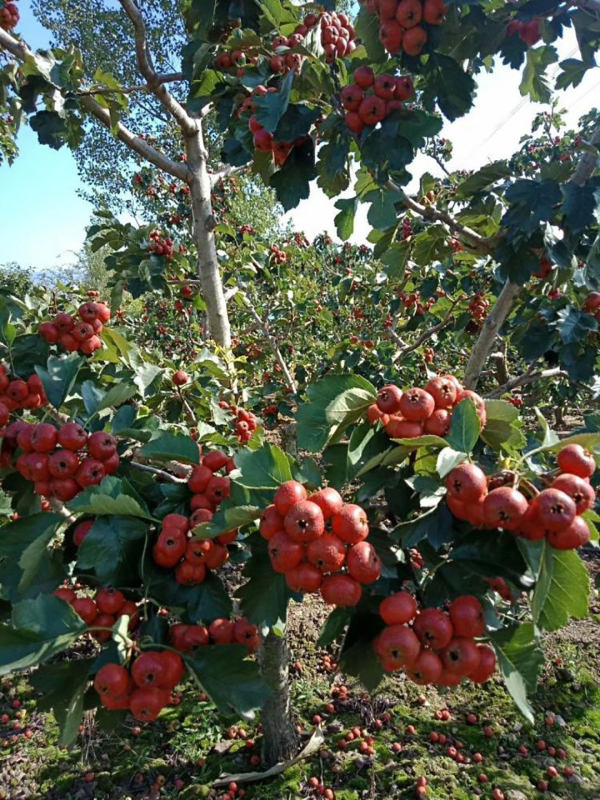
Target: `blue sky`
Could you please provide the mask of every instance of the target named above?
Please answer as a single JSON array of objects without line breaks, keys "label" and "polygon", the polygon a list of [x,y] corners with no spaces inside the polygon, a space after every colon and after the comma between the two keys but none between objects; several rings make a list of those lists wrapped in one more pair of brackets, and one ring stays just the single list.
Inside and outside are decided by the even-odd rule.
[{"label": "blue sky", "polygon": [[[76,195],[80,184],[72,154],[66,147],[58,151],[39,145],[35,133],[23,126],[19,135],[20,155],[12,167],[0,165],[0,264],[12,261],[38,269],[46,269],[74,263],[76,254],[83,242],[92,207]],[[455,144],[452,168],[476,169],[489,161],[509,155],[517,148],[520,136],[527,132],[532,118],[543,106],[525,101],[519,93],[520,74],[507,68],[500,68],[481,79],[479,93],[473,110],[466,116],[445,128],[444,132]],[[311,237],[326,229],[333,233],[336,210],[332,202],[314,185],[310,198],[288,215],[294,226]],[[568,109],[568,122],[573,125],[600,94],[600,70],[588,73],[580,86],[561,94],[561,104]],[[29,2],[21,0],[20,8],[22,19],[18,29],[33,48],[48,46],[48,36],[32,15]],[[558,45],[561,59],[578,55],[574,35],[569,35]],[[366,210],[360,210],[353,240],[363,242],[367,234]],[[419,175],[426,170],[436,174],[435,162],[420,156],[413,166],[412,174]]]}]

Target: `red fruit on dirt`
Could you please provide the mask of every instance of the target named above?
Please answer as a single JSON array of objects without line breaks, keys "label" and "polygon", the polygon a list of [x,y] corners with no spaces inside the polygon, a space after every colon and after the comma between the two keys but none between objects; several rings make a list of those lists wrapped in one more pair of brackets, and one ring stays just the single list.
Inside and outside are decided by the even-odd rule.
[{"label": "red fruit on dirt", "polygon": [[74,610],[83,620],[88,626],[92,624],[98,615],[98,610],[94,601],[86,597],[78,598],[73,601],[72,606]]},{"label": "red fruit on dirt", "polygon": [[323,574],[335,572],[341,569],[345,562],[346,558],[346,547],[342,541],[335,535],[327,532],[309,543],[306,549],[306,557],[308,561],[319,569]]},{"label": "red fruit on dirt", "polygon": [[443,671],[443,665],[441,660],[438,655],[429,650],[422,650],[415,662],[407,672],[408,677],[415,683],[419,685],[426,685],[436,683],[439,679]]},{"label": "red fruit on dirt", "polygon": [[79,459],[73,451],[58,449],[48,457],[48,469],[49,473],[52,477],[59,478],[70,477],[75,473],[79,466]]},{"label": "red fruit on dirt", "polygon": [[478,669],[480,654],[478,648],[475,642],[469,638],[458,637],[451,640],[441,654],[442,661],[446,670],[460,676],[464,676],[474,672]]},{"label": "red fruit on dirt", "polygon": [[589,528],[585,520],[581,517],[576,517],[569,526],[558,531],[549,531],[547,537],[548,543],[557,550],[564,550],[574,549],[586,545],[590,540],[590,533]]},{"label": "red fruit on dirt", "polygon": [[273,499],[273,503],[280,515],[284,517],[295,504],[301,501],[306,500],[307,496],[307,492],[303,485],[296,481],[291,480],[283,483],[276,492]]},{"label": "red fruit on dirt", "polygon": [[320,589],[321,595],[323,599],[327,604],[339,607],[352,607],[357,605],[361,598],[362,594],[362,587],[358,582],[348,575],[341,574],[328,576],[323,579]]},{"label": "red fruit on dirt", "polygon": [[396,78],[392,75],[383,73],[385,74],[380,75],[375,79],[374,90],[375,95],[387,101],[392,99],[395,95],[396,83]]},{"label": "red fruit on dirt", "polygon": [[397,669],[404,667],[411,668],[416,661],[421,651],[421,646],[418,638],[411,629],[402,625],[393,625],[384,629],[374,641],[374,649],[388,668]]},{"label": "red fruit on dirt", "polygon": [[492,529],[499,528],[510,531],[519,530],[520,524],[528,509],[529,505],[526,498],[517,490],[507,486],[503,486],[490,491],[483,502],[483,514],[486,527]]},{"label": "red fruit on dirt", "polygon": [[284,519],[284,528],[289,537],[294,541],[305,544],[316,539],[322,535],[325,528],[325,524],[322,510],[317,504],[313,503],[309,500],[302,500],[297,503],[289,510]]},{"label": "red fruit on dirt", "polygon": [[363,585],[375,582],[380,577],[381,571],[381,561],[373,545],[366,541],[361,541],[349,548],[347,556],[347,567],[349,575]]},{"label": "red fruit on dirt", "polygon": [[424,422],[423,428],[423,432],[427,434],[445,437],[450,430],[452,420],[450,411],[440,408],[436,408],[432,415]]},{"label": "red fruit on dirt", "polygon": [[308,500],[318,505],[321,509],[325,520],[340,512],[344,504],[342,497],[333,487],[328,487],[315,492],[309,496]]},{"label": "red fruit on dirt", "polygon": [[407,592],[401,591],[384,599],[379,606],[379,614],[387,625],[401,625],[411,622],[415,617],[417,613],[417,604],[413,596]]},{"label": "red fruit on dirt", "polygon": [[34,451],[41,453],[49,453],[55,449],[57,441],[57,429],[49,423],[40,423],[35,426],[31,435],[31,444]]},{"label": "red fruit on dirt", "polygon": [[125,597],[121,591],[113,588],[106,587],[101,589],[97,594],[95,598],[96,605],[100,612],[106,614],[117,615],[125,602]]},{"label": "red fruit on dirt", "polygon": [[323,578],[322,574],[318,568],[307,562],[302,562],[286,572],[285,577],[287,585],[292,591],[302,593],[312,593],[318,591],[321,585]]},{"label": "red fruit on dirt", "polygon": [[283,518],[279,513],[273,504],[271,504],[264,509],[261,515],[259,526],[259,530],[260,534],[264,539],[269,540],[276,533],[283,530]]},{"label": "red fruit on dirt", "polygon": [[449,644],[454,634],[454,630],[449,615],[437,608],[424,608],[416,617],[413,623],[413,630],[423,644],[435,650],[441,650]]},{"label": "red fruit on dirt", "polygon": [[405,419],[415,422],[424,422],[433,412],[435,408],[435,402],[433,397],[426,391],[417,387],[412,387],[403,394],[399,404],[399,408],[400,412]]},{"label": "red fruit on dirt", "polygon": [[229,496],[231,491],[230,480],[228,477],[212,475],[214,476],[208,482],[205,492],[205,495],[213,504],[218,505]]},{"label": "red fruit on dirt", "polygon": [[105,432],[100,431],[90,434],[87,444],[87,448],[88,452],[91,457],[100,461],[104,461],[113,455],[117,448],[117,441],[115,437]]},{"label": "red fruit on dirt", "polygon": [[424,390],[432,396],[434,400],[436,409],[450,409],[455,403],[457,395],[457,390],[455,384],[447,378],[437,376],[430,380],[426,385]]},{"label": "red fruit on dirt", "polygon": [[160,566],[168,568],[174,567],[180,560],[186,552],[187,540],[185,533],[174,529],[170,529],[162,531],[153,547],[153,560]]},{"label": "red fruit on dirt", "polygon": [[394,385],[387,385],[378,390],[377,402],[377,406],[380,411],[387,414],[395,414],[399,411],[402,394],[402,390],[398,387]]},{"label": "red fruit on dirt", "polygon": [[162,652],[158,651],[149,650],[141,653],[133,663],[131,669],[131,676],[134,682],[138,687],[143,688],[151,686],[156,686],[164,688],[163,684],[163,680],[165,676],[165,667],[162,660]]},{"label": "red fruit on dirt", "polygon": [[550,488],[561,491],[568,495],[574,502],[576,506],[576,512],[578,515],[593,507],[595,503],[595,491],[585,479],[573,474],[563,473],[555,479]]},{"label": "red fruit on dirt", "polygon": [[363,99],[358,110],[359,117],[365,125],[373,126],[380,122],[385,118],[386,112],[386,105],[384,100],[375,96],[368,96]]},{"label": "red fruit on dirt", "polygon": [[464,595],[457,598],[450,604],[449,611],[450,618],[454,629],[454,634],[459,637],[474,638],[482,636],[485,631],[485,625],[483,608],[479,600],[474,595]]},{"label": "red fruit on dirt", "polygon": [[335,514],[331,519],[333,532],[343,541],[349,544],[354,544],[367,538],[369,531],[368,519],[365,511],[360,506],[353,504],[345,504],[339,513]]},{"label": "red fruit on dirt", "polygon": [[595,470],[596,466],[594,458],[590,452],[578,444],[570,444],[561,449],[557,457],[558,465],[562,472],[573,474],[585,479],[591,477]]},{"label": "red fruit on dirt", "polygon": [[342,104],[345,109],[349,111],[357,111],[364,97],[364,93],[358,85],[354,84],[343,87],[341,94]]},{"label": "red fruit on dirt", "polygon": [[169,690],[151,686],[136,689],[132,692],[129,703],[129,707],[132,714],[138,721],[149,722],[155,720],[169,701]]},{"label": "red fruit on dirt", "polygon": [[189,382],[189,375],[182,370],[178,370],[173,374],[172,379],[173,384],[177,386],[182,386]]},{"label": "red fruit on dirt", "polygon": [[468,674],[468,678],[475,683],[485,683],[494,674],[496,667],[496,656],[494,650],[489,646],[482,644],[478,644],[477,647],[479,654],[479,663],[475,670]]},{"label": "red fruit on dirt", "polygon": [[422,435],[424,428],[422,422],[409,421],[398,415],[392,415],[384,425],[386,433],[393,439],[399,439],[416,438]]},{"label": "red fruit on dirt", "polygon": [[99,695],[120,695],[125,694],[129,691],[130,685],[130,677],[128,671],[121,665],[114,663],[107,663],[101,667],[95,676],[94,681],[94,687]]},{"label": "red fruit on dirt", "polygon": [[485,402],[481,396],[472,390],[462,389],[457,392],[456,405],[466,399],[470,399],[474,405],[483,430],[487,421]]},{"label": "red fruit on dirt", "polygon": [[75,479],[82,488],[100,484],[105,476],[105,470],[102,462],[92,458],[87,458],[82,462],[75,475]]},{"label": "red fruit on dirt", "polygon": [[353,74],[354,83],[364,89],[371,87],[375,81],[375,73],[369,66],[361,66],[356,69]]},{"label": "red fruit on dirt", "polygon": [[205,563],[193,563],[187,560],[183,560],[176,568],[175,573],[175,581],[181,585],[188,586],[194,586],[203,582],[206,577],[206,568]]},{"label": "red fruit on dirt", "polygon": [[88,435],[79,423],[71,422],[65,424],[58,430],[57,437],[58,444],[63,448],[68,450],[75,451],[82,449],[86,444],[88,439]]},{"label": "red fruit on dirt", "polygon": [[304,548],[302,544],[291,539],[283,530],[273,535],[268,544],[268,550],[272,567],[276,573],[285,573],[297,566],[303,558],[304,552]]},{"label": "red fruit on dirt", "polygon": [[534,502],[538,518],[545,529],[549,531],[559,531],[569,526],[575,518],[577,509],[575,503],[571,497],[563,492],[555,488],[550,488],[542,491],[535,498]]},{"label": "red fruit on dirt", "polygon": [[446,486],[449,494],[461,502],[467,504],[478,502],[487,493],[487,482],[485,474],[478,466],[468,463],[463,463],[451,470],[446,479]]}]

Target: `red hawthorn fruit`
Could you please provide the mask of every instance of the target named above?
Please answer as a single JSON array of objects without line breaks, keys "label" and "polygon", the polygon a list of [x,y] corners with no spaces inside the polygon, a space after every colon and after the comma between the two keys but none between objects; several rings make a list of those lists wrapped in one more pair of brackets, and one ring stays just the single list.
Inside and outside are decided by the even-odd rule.
[{"label": "red hawthorn fruit", "polygon": [[566,473],[563,473],[555,479],[550,488],[562,491],[570,497],[574,502],[576,506],[576,512],[578,515],[583,513],[588,509],[593,507],[595,503],[595,491],[587,481],[579,476]]},{"label": "red hawthorn fruit", "polygon": [[67,450],[76,451],[82,449],[86,444],[88,439],[88,435],[79,423],[71,422],[63,425],[57,432],[57,440],[59,445]]},{"label": "red hawthorn fruit", "polygon": [[279,573],[285,573],[297,566],[303,558],[304,552],[303,545],[292,540],[283,530],[273,535],[268,544],[268,550],[273,570]]},{"label": "red hawthorn fruit", "polygon": [[189,380],[189,375],[182,370],[178,370],[173,374],[172,379],[173,384],[177,386],[182,386],[186,384]]},{"label": "red hawthorn fruit", "polygon": [[379,606],[379,614],[387,625],[405,624],[411,622],[415,617],[417,613],[417,604],[413,596],[407,592],[401,591],[384,599]]},{"label": "red hawthorn fruit", "polygon": [[322,582],[320,589],[321,595],[323,599],[327,604],[339,607],[349,607],[356,606],[360,600],[362,595],[362,587],[358,582],[348,575],[340,574],[325,577]]},{"label": "red hawthorn fruit", "polygon": [[71,331],[75,324],[75,319],[70,315],[62,312],[57,314],[53,322],[55,326],[61,334],[67,333]]},{"label": "red hawthorn fruit", "polygon": [[122,666],[115,663],[107,663],[100,668],[96,674],[94,680],[94,687],[99,695],[119,695],[127,693],[130,687],[130,677],[128,671]]},{"label": "red hawthorn fruit", "polygon": [[284,519],[284,528],[289,537],[294,541],[305,544],[316,539],[324,533],[325,524],[322,510],[318,505],[308,500],[302,500],[297,503],[289,510]]},{"label": "red hawthorn fruit", "polygon": [[88,626],[92,624],[97,617],[98,611],[95,602],[89,598],[85,597],[80,598],[76,598],[72,604],[73,609],[83,620]]},{"label": "red hawthorn fruit", "polygon": [[188,586],[193,586],[201,583],[205,580],[206,574],[206,568],[205,563],[193,563],[186,559],[177,565],[175,572],[175,581],[181,585]]},{"label": "red hawthorn fruit", "polygon": [[155,720],[158,716],[163,708],[167,705],[169,698],[169,690],[151,686],[147,688],[139,688],[134,690],[130,698],[129,707],[133,716],[140,721],[149,722]]},{"label": "red hawthorn fruit", "polygon": [[[115,618],[113,615],[104,613],[99,613],[94,621],[94,626],[111,629],[115,622]],[[102,643],[108,642],[111,638],[111,630],[98,630],[93,633],[94,638],[99,642]]]},{"label": "red hawthorn fruit", "polygon": [[356,69],[353,74],[353,77],[355,84],[364,89],[371,87],[375,81],[375,73],[369,66],[361,66]]},{"label": "red hawthorn fruit", "polygon": [[398,23],[407,30],[419,25],[422,18],[423,10],[420,0],[401,0],[397,5],[395,17]]},{"label": "red hawthorn fruit", "polygon": [[31,443],[33,450],[39,453],[49,453],[55,449],[57,440],[57,431],[55,427],[48,423],[38,423],[34,428],[31,437]]},{"label": "red hawthorn fruit", "polygon": [[279,514],[284,517],[292,507],[299,502],[307,499],[307,492],[303,485],[296,481],[291,480],[283,483],[276,492],[273,499],[273,503]]},{"label": "red hawthorn fruit", "polygon": [[401,76],[396,78],[396,85],[395,96],[400,101],[406,101],[413,95],[414,91],[413,79],[409,76]]},{"label": "red hawthorn fruit", "polygon": [[373,545],[366,541],[361,541],[349,548],[347,556],[347,567],[349,575],[363,585],[375,582],[379,577],[381,573],[381,561]]},{"label": "red hawthorn fruit", "polygon": [[206,561],[209,554],[213,548],[213,541],[209,539],[200,540],[196,539],[192,539],[187,542],[185,554],[185,560],[191,564],[205,564]]},{"label": "red hawthorn fruit", "polygon": [[213,450],[202,457],[202,465],[215,472],[221,469],[227,465],[229,458],[227,454],[220,450]]},{"label": "red hawthorn fruit", "polygon": [[133,663],[131,669],[131,676],[136,686],[143,688],[153,686],[164,688],[163,681],[165,677],[165,666],[161,658],[162,653],[158,651],[148,650],[141,653]]},{"label": "red hawthorn fruit", "polygon": [[394,97],[396,85],[396,80],[394,76],[389,74],[382,74],[375,79],[374,90],[375,95],[385,100],[390,100]]},{"label": "red hawthorn fruit", "polygon": [[358,110],[359,116],[363,123],[370,126],[375,125],[385,119],[386,109],[385,101],[378,97],[374,96],[368,96],[363,99]]},{"label": "red hawthorn fruit", "polygon": [[105,475],[105,470],[102,462],[92,458],[86,458],[81,464],[75,475],[75,479],[79,485],[83,488],[101,483]]},{"label": "red hawthorn fruit", "polygon": [[464,389],[461,387],[457,394],[456,403],[457,404],[468,398],[474,403],[476,411],[480,421],[482,429],[485,427],[487,420],[485,402],[481,396],[475,392],[471,390]]},{"label": "red hawthorn fruit", "polygon": [[90,323],[99,317],[100,309],[97,303],[89,301],[83,304],[79,307],[78,312],[81,319],[85,322]]},{"label": "red hawthorn fruit", "polygon": [[575,503],[571,497],[563,492],[555,488],[550,488],[542,491],[535,498],[534,502],[538,518],[545,529],[549,531],[559,531],[569,526],[575,518],[577,509]]},{"label": "red hawthorn fruit", "polygon": [[384,423],[385,430],[390,438],[397,439],[412,438],[416,438],[422,434],[424,429],[422,422],[409,421],[398,415],[391,415],[387,423]]},{"label": "red hawthorn fruit", "polygon": [[309,562],[315,566],[323,573],[328,573],[335,572],[341,569],[345,562],[346,558],[346,548],[343,542],[335,535],[325,532],[323,535],[312,541],[307,545],[306,552],[306,557]]},{"label": "red hawthorn fruit", "polygon": [[203,493],[208,485],[209,480],[213,477],[213,473],[206,465],[196,465],[193,469],[190,477],[188,481],[188,486],[191,491],[196,494]]},{"label": "red hawthorn fruit", "polygon": [[346,86],[342,89],[341,96],[343,107],[348,111],[357,111],[364,97],[364,93],[358,85],[355,84]]},{"label": "red hawthorn fruit", "polygon": [[413,630],[402,625],[393,625],[384,629],[374,641],[375,650],[382,660],[385,668],[390,670],[413,666],[421,651],[421,645]]},{"label": "red hawthorn fruit", "polygon": [[528,503],[526,498],[517,490],[507,486],[503,486],[489,492],[483,502],[483,514],[486,527],[494,529],[499,528],[510,531],[518,530],[521,522],[528,510]]},{"label": "red hawthorn fruit", "polygon": [[549,531],[547,538],[550,545],[556,549],[561,550],[575,549],[586,544],[590,541],[590,533],[589,528],[584,518],[577,516],[569,526],[557,531]]},{"label": "red hawthorn fruit", "polygon": [[180,655],[168,650],[160,651],[160,657],[162,661],[164,670],[163,683],[165,688],[172,690],[182,679],[185,669],[183,660]]},{"label": "red hawthorn fruit", "polygon": [[89,455],[93,458],[103,462],[114,454],[117,448],[117,441],[115,437],[103,431],[98,431],[89,436],[87,444],[87,448]]},{"label": "red hawthorn fruit", "polygon": [[320,507],[325,520],[340,512],[344,504],[342,497],[333,487],[328,487],[317,491],[308,497],[309,501],[314,503]]},{"label": "red hawthorn fruit", "polygon": [[378,392],[377,402],[376,404],[378,408],[382,413],[390,414],[396,414],[400,409],[400,404],[402,396],[402,392],[400,388],[394,385],[388,385],[381,388]]},{"label": "red hawthorn fruit", "polygon": [[425,608],[415,618],[413,624],[413,629],[422,644],[437,650],[442,650],[449,644],[453,637],[454,631],[452,623],[449,615],[437,608]]},{"label": "red hawthorn fruit", "polygon": [[209,634],[215,643],[220,644],[230,644],[233,642],[234,630],[234,624],[232,621],[225,618],[218,618],[211,623],[208,629]]},{"label": "red hawthorn fruit", "polygon": [[47,343],[52,344],[57,342],[59,338],[59,331],[57,327],[53,323],[49,322],[42,322],[38,327],[38,333]]},{"label": "red hawthorn fruit", "polygon": [[100,590],[95,597],[95,601],[99,611],[105,614],[117,615],[125,602],[125,597],[121,591],[113,588],[105,587]]},{"label": "red hawthorn fruit", "polygon": [[436,409],[450,409],[455,403],[457,395],[457,389],[453,382],[446,378],[438,376],[430,380],[425,387],[424,390],[433,397]]},{"label": "red hawthorn fruit", "polygon": [[594,458],[591,453],[578,444],[570,444],[561,449],[557,457],[558,465],[562,472],[573,474],[585,479],[591,477],[596,468],[596,464]]},{"label": "red hawthorn fruit", "polygon": [[442,661],[446,670],[460,676],[464,676],[469,674],[475,672],[479,664],[480,653],[475,642],[468,638],[458,637],[451,640],[441,654]]},{"label": "red hawthorn fruit", "polygon": [[259,526],[259,532],[264,539],[268,540],[276,533],[283,530],[283,518],[279,513],[273,504],[272,504],[264,509],[261,515]]},{"label": "red hawthorn fruit", "polygon": [[399,407],[400,412],[405,419],[414,422],[424,422],[433,412],[435,408],[435,403],[434,399],[429,393],[422,389],[416,387],[412,387],[405,392],[400,400]]},{"label": "red hawthorn fruit", "polygon": [[168,529],[161,532],[153,548],[153,557],[156,564],[168,568],[174,567],[185,554],[187,545],[187,540],[184,532],[173,529]]},{"label": "red hawthorn fruit", "polygon": [[483,635],[485,631],[485,623],[482,605],[476,597],[472,595],[464,595],[457,598],[450,604],[449,611],[450,618],[454,629],[455,636],[470,638],[475,638]]},{"label": "red hawthorn fruit", "polygon": [[423,428],[423,432],[427,434],[445,437],[449,431],[451,426],[451,414],[448,410],[440,408],[436,408],[432,415],[424,422]]},{"label": "red hawthorn fruit", "polygon": [[288,586],[293,592],[308,593],[315,593],[320,587],[323,579],[322,574],[318,568],[307,562],[300,562],[299,564],[286,572],[285,577]]},{"label": "red hawthorn fruit", "polygon": [[360,506],[353,504],[345,504],[339,513],[335,514],[331,519],[333,532],[343,541],[349,544],[354,544],[367,538],[369,531],[368,519],[365,511]]},{"label": "red hawthorn fruit", "polygon": [[468,463],[463,463],[451,470],[446,479],[446,486],[449,494],[461,502],[467,504],[479,501],[487,492],[487,482],[485,474],[478,466]]},{"label": "red hawthorn fruit", "polygon": [[224,500],[229,497],[231,489],[230,484],[230,478],[214,475],[209,481],[205,491],[205,495],[210,501],[216,505],[220,504]]},{"label": "red hawthorn fruit", "polygon": [[428,39],[427,32],[422,27],[418,26],[410,29],[405,32],[402,41],[402,46],[407,55],[414,56],[418,56],[421,52]]},{"label": "red hawthorn fruit", "polygon": [[439,679],[443,671],[443,665],[441,659],[433,652],[429,650],[422,650],[418,657],[412,666],[407,672],[408,677],[415,683],[419,685],[435,684]]},{"label": "red hawthorn fruit", "polygon": [[76,598],[75,592],[72,589],[65,587],[61,587],[53,591],[53,594],[71,605]]},{"label": "red hawthorn fruit", "polygon": [[469,673],[468,678],[475,683],[484,683],[491,677],[495,670],[496,666],[496,656],[494,650],[489,646],[482,644],[478,644],[477,648],[479,652],[479,663],[475,670]]},{"label": "red hawthorn fruit", "polygon": [[70,477],[75,473],[79,465],[79,460],[75,453],[69,450],[65,450],[59,449],[52,453],[48,458],[48,469],[49,473],[52,477],[59,478]]},{"label": "red hawthorn fruit", "polygon": [[364,124],[362,120],[357,111],[350,111],[345,116],[345,122],[346,126],[351,132],[356,134],[360,134],[364,128]]}]

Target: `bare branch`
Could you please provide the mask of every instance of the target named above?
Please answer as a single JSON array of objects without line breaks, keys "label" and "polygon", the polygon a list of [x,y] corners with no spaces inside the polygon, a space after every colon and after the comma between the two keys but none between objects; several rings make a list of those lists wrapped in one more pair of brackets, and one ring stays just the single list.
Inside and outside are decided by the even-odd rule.
[{"label": "bare branch", "polygon": [[486,399],[491,399],[500,397],[504,394],[518,387],[537,382],[541,380],[559,377],[568,377],[568,373],[558,367],[552,369],[533,371],[529,370],[525,373],[521,375],[511,379],[501,386],[486,395]]},{"label": "bare branch", "polygon": [[[594,148],[594,152],[586,151],[579,160],[576,170],[571,178],[570,183],[580,187],[584,186],[592,175],[598,162],[598,148],[600,148],[600,126],[595,131],[589,144]],[[598,5],[600,9],[600,0]]]},{"label": "bare branch", "polygon": [[276,337],[271,333],[267,322],[261,319],[258,313],[247,296],[245,298],[246,304],[252,316],[263,331],[280,366],[286,383],[294,395],[297,393],[297,387],[294,379],[284,359],[279,347]]},{"label": "bare branch", "polygon": [[130,465],[131,466],[142,471],[147,472],[156,476],[167,482],[179,484],[186,483],[187,479],[178,478],[165,471],[147,464],[142,464],[131,460]]},{"label": "bare branch", "polygon": [[[112,88],[99,88],[74,92],[75,96],[84,96],[89,95],[93,96],[100,95],[125,94],[132,94],[136,92],[147,92],[151,91],[148,83],[136,85],[128,87],[124,87],[116,89]],[[166,74],[158,74],[156,77],[158,84],[181,81],[185,80],[183,73],[170,73]]]},{"label": "bare branch", "polygon": [[196,123],[183,107],[167,90],[154,69],[151,55],[148,46],[144,20],[139,9],[134,0],[120,0],[121,5],[129,17],[134,27],[134,33],[137,61],[140,72],[146,80],[150,90],[159,100],[164,107],[178,123],[185,135],[194,135],[197,128]]},{"label": "bare branch", "polygon": [[216,172],[210,173],[210,180],[213,187],[223,179],[232,175],[241,172],[246,168],[243,166],[239,166],[225,165],[220,170]]},{"label": "bare branch", "polygon": [[[454,309],[459,302],[463,299],[459,298],[452,302],[451,306],[444,317],[440,322],[426,330],[410,345],[406,345],[392,357],[392,362],[394,363],[409,353],[415,350],[431,337],[447,326],[453,319],[453,315]],[[396,332],[394,333],[398,340],[402,341]]]}]

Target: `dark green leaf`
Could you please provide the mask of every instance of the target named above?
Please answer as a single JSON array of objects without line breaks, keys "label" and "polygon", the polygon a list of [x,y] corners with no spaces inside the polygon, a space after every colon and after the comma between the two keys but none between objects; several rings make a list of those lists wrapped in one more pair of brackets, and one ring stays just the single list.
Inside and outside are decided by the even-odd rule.
[{"label": "dark green leaf", "polygon": [[42,382],[49,401],[57,410],[62,404],[74,385],[77,374],[85,359],[73,352],[68,356],[49,356],[46,368],[36,365],[35,370]]},{"label": "dark green leaf", "polygon": [[451,425],[450,431],[446,438],[447,444],[455,450],[460,452],[471,453],[479,437],[481,426],[480,421],[473,402],[470,398],[466,398],[457,405],[452,412]]},{"label": "dark green leaf", "polygon": [[140,451],[142,456],[149,459],[161,461],[165,461],[174,460],[192,464],[199,464],[199,450],[197,442],[190,437],[165,431],[157,431],[147,443],[143,445]]},{"label": "dark green leaf", "polygon": [[243,576],[247,580],[237,592],[240,602],[241,612],[255,625],[271,627],[286,621],[288,601],[292,595],[288,587],[284,576],[273,571],[267,549],[267,543],[258,535],[253,538],[251,549],[251,556],[244,568]]},{"label": "dark green leaf", "polygon": [[92,663],[90,658],[42,666],[32,674],[30,680],[33,687],[41,696],[37,701],[37,705],[40,710],[52,710],[60,729],[60,743],[68,746],[74,742],[78,734],[84,708],[84,694],[89,682],[89,673]]},{"label": "dark green leaf", "polygon": [[539,673],[544,660],[535,629],[532,624],[526,623],[490,633],[490,637],[495,648],[500,669],[504,677],[506,686],[521,713],[533,724],[534,720],[533,711],[527,698],[527,694],[532,694],[535,690]]},{"label": "dark green leaf", "polygon": [[100,582],[104,585],[118,586],[129,585],[137,579],[145,539],[148,529],[148,524],[140,519],[118,516],[104,516],[95,520],[78,551],[77,558],[77,567],[83,569],[93,569]]}]

